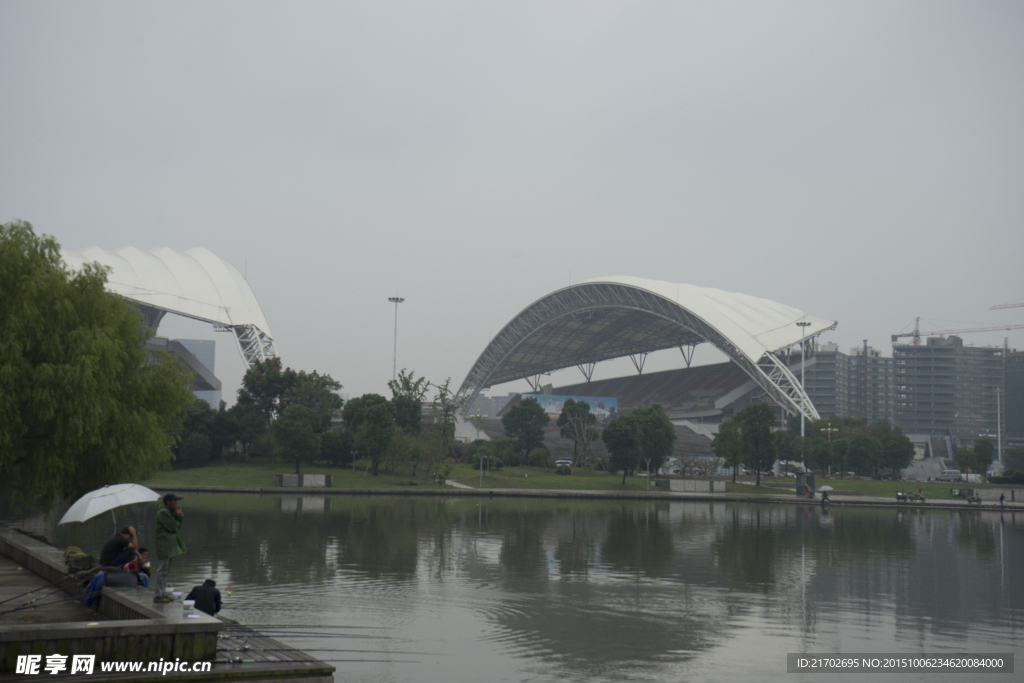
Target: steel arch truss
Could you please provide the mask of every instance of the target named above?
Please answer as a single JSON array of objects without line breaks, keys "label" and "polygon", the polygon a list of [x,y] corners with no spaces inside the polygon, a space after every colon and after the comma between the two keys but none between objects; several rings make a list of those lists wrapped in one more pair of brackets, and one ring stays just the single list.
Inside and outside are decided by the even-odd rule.
[{"label": "steel arch truss", "polygon": [[258,362],[272,358],[277,357],[274,341],[254,325],[244,325],[219,328],[221,330],[233,332],[237,346],[248,368],[252,367]]},{"label": "steel arch truss", "polygon": [[597,282],[578,285],[557,291],[539,300],[521,312],[494,337],[474,364],[457,393],[457,397],[466,399],[464,406],[470,406],[482,389],[513,380],[532,377],[559,369],[590,364],[613,358],[643,355],[660,349],[711,343],[736,363],[779,405],[789,412],[797,414],[803,412],[808,419],[818,419],[818,413],[795,377],[776,355],[768,352],[755,364],[724,335],[680,304],[645,289],[618,283]]}]

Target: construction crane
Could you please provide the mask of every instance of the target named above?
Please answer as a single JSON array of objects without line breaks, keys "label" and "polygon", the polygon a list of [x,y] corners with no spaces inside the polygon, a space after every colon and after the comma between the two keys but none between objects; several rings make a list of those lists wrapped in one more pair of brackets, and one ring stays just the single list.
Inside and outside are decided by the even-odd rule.
[{"label": "construction crane", "polygon": [[1005,309],[1011,308],[1024,307],[1024,301],[1018,301],[1018,302],[996,305],[992,306],[989,310]]},{"label": "construction crane", "polygon": [[1024,324],[1009,324],[994,326],[957,329],[933,331],[922,333],[919,330],[919,325],[920,317],[916,317],[914,325],[914,330],[910,332],[895,334],[891,336],[892,343],[896,343],[901,337],[912,337],[914,346],[921,346],[921,336],[940,336],[948,334],[1011,330],[1014,329],[1024,329]]}]

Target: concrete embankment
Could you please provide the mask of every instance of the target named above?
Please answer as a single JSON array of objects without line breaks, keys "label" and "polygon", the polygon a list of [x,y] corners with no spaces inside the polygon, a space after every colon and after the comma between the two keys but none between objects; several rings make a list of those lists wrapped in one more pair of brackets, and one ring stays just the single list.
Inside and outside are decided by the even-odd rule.
[{"label": "concrete embankment", "polygon": [[[154,490],[162,492],[217,494],[250,494],[274,496],[298,496],[319,495],[342,496],[415,496],[562,499],[622,500],[665,501],[669,502],[694,501],[812,505],[820,504],[820,497],[810,500],[796,496],[792,491],[777,494],[747,493],[706,493],[666,491],[661,489],[645,491],[574,490],[568,489],[512,489],[459,487],[344,489],[334,488],[238,487],[182,485],[178,486],[152,486]],[[937,499],[924,502],[897,502],[895,498],[840,494],[831,497],[831,505],[838,507],[883,507],[921,509],[993,510],[992,504],[984,502],[981,506],[958,499]],[[1024,503],[1017,501],[1005,505],[1005,511],[1024,511]]]}]

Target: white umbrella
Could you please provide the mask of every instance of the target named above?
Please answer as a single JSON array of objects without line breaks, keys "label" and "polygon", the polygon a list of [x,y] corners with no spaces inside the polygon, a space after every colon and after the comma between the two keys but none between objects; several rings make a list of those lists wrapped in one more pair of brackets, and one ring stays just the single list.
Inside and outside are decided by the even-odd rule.
[{"label": "white umbrella", "polygon": [[834,490],[832,486],[826,485],[819,487],[818,491],[830,491]]},{"label": "white umbrella", "polygon": [[153,502],[161,498],[160,494],[142,485],[130,483],[125,483],[103,487],[85,494],[72,505],[60,520],[59,525],[74,522],[82,522],[110,510],[113,518],[113,510],[118,507],[140,503]]}]

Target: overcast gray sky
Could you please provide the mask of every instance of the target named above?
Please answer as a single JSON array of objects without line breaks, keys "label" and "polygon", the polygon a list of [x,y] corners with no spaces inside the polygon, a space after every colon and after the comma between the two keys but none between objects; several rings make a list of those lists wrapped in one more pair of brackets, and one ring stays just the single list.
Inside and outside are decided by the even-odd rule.
[{"label": "overcast gray sky", "polygon": [[[287,366],[330,373],[353,395],[385,390],[392,371],[393,295],[399,294],[398,364],[438,382],[449,376],[456,387],[491,337],[528,303],[568,283],[606,275],[628,275],[714,287],[769,298],[840,323],[822,338],[848,348],[865,340],[891,354],[890,336],[922,315],[928,328],[1024,322],[1024,308],[989,312],[990,305],[1024,299],[1024,2],[547,2],[1,2],[0,6],[0,221],[24,218],[71,250],[204,246],[247,272]],[[160,334],[216,339],[225,398],[232,402],[244,367],[230,337],[202,324],[167,317]],[[966,335],[968,343],[1024,345],[1023,331]],[[679,352],[662,352],[648,362],[651,370],[681,366]],[[630,372],[628,360],[598,365],[597,378]],[[580,381],[573,369],[555,375],[555,383]],[[522,381],[494,391],[523,389]]]}]

